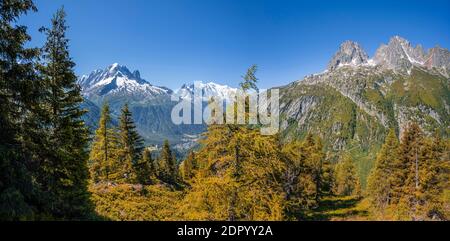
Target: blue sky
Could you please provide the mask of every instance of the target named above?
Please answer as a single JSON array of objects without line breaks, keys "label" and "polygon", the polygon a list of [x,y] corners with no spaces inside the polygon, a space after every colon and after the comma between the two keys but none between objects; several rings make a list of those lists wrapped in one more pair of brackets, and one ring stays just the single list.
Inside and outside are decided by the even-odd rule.
[{"label": "blue sky", "polygon": [[411,41],[414,45],[419,43],[428,48],[438,45],[446,48],[450,48],[450,1],[416,1],[412,0],[380,1],[322,1],[214,0],[35,0],[39,12],[31,13],[21,19],[21,23],[27,25],[32,38],[31,46],[40,46],[44,40],[37,28],[49,24],[51,16],[60,6],[64,5],[68,18],[71,54],[77,65],[76,72],[80,75],[116,62],[128,66],[131,70],[139,69],[142,77],[154,84],[176,89],[183,83],[190,83],[194,81],[213,81],[234,86],[240,81],[240,77],[251,64],[258,64],[260,68],[258,75],[260,89],[287,84],[306,75],[323,71],[328,61],[337,49],[340,43],[346,40],[353,40],[360,43],[371,57],[380,44],[387,42],[392,35],[399,35]]}]

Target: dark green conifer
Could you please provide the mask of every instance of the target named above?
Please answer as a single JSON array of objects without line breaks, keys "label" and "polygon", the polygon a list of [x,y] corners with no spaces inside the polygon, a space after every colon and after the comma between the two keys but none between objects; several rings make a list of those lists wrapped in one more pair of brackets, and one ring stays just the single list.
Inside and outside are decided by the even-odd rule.
[{"label": "dark green conifer", "polygon": [[136,166],[137,179],[138,183],[145,185],[148,185],[153,183],[156,174],[155,171],[155,165],[154,160],[153,160],[151,151],[147,148],[145,148],[142,155],[142,159]]},{"label": "dark green conifer", "polygon": [[132,118],[132,114],[129,109],[127,104],[125,104],[122,109],[119,126],[119,162],[119,166],[121,166],[119,171],[121,178],[126,183],[133,183],[137,181],[136,165],[142,158],[142,152],[144,148],[143,144],[143,140],[141,136],[137,133],[136,127]]},{"label": "dark green conifer", "polygon": [[79,106],[83,101],[73,68],[75,64],[70,57],[68,42],[66,35],[67,28],[65,11],[61,7],[51,19],[51,27],[40,29],[48,38],[42,50],[42,63],[39,69],[45,89],[44,98],[41,104],[45,109],[46,131],[48,146],[42,146],[45,155],[41,157],[43,161],[40,165],[39,178],[41,189],[48,200],[44,201],[47,210],[56,217],[75,218],[81,217],[87,213],[89,206],[89,196],[87,190],[88,171],[87,164],[88,155],[87,151],[88,131],[81,118],[84,112]]},{"label": "dark green conifer", "polygon": [[0,220],[25,220],[35,218],[33,204],[37,202],[35,193],[37,193],[32,181],[35,168],[39,165],[39,161],[36,157],[35,152],[44,140],[41,135],[41,123],[36,113],[41,99],[42,87],[35,70],[36,58],[39,53],[38,49],[25,48],[25,44],[31,39],[25,26],[18,24],[19,18],[30,11],[37,11],[31,0],[1,0],[0,5],[0,124]]},{"label": "dark green conifer", "polygon": [[160,179],[166,182],[171,183],[175,183],[177,179],[177,174],[176,159],[174,159],[174,156],[171,149],[170,150],[170,145],[168,140],[165,140],[163,146],[158,163],[158,175]]}]

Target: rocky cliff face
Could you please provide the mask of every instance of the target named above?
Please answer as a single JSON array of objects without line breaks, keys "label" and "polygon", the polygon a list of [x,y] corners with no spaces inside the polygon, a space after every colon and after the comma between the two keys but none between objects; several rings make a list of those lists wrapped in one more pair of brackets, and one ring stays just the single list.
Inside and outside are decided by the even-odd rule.
[{"label": "rocky cliff face", "polygon": [[414,46],[407,40],[398,36],[396,36],[390,39],[388,45],[382,45],[377,51],[373,59],[375,64],[384,67],[385,69],[389,69],[397,71],[410,71],[413,66],[423,67],[431,71],[433,70],[449,78],[448,74],[450,59],[450,52],[446,49],[438,47],[432,48],[426,52],[421,45]]},{"label": "rocky cliff face", "polygon": [[450,81],[448,77],[449,51],[438,47],[426,51],[419,45],[414,47],[406,40],[397,36],[392,38],[387,45],[382,45],[376,52],[374,58],[370,60],[358,44],[348,41],[342,44],[330,62],[327,69],[324,73],[307,76],[303,79],[281,88],[281,110],[283,134],[287,139],[300,138],[310,132],[317,134],[324,140],[324,144],[330,155],[337,158],[344,153],[351,154],[359,161],[358,166],[364,178],[370,169],[376,152],[382,143],[389,128],[394,128],[401,135],[408,123],[412,121],[419,123],[426,133],[430,134],[437,130],[449,137],[450,115]]},{"label": "rocky cliff face", "polygon": [[348,65],[352,65],[354,66],[363,64],[367,64],[369,58],[366,52],[362,49],[358,43],[351,41],[346,41],[342,43],[339,49],[328,64],[328,70],[334,70],[340,67]]},{"label": "rocky cliff face", "polygon": [[444,49],[440,47],[433,47],[435,48],[431,48],[428,54],[425,59],[424,65],[429,69],[431,69],[436,68],[438,72],[447,77],[450,77],[450,52],[446,49]]}]

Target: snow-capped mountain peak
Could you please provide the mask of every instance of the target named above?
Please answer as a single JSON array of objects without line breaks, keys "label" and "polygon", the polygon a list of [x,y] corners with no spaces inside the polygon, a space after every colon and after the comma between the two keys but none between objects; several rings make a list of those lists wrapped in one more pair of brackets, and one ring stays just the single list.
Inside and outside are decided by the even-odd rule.
[{"label": "snow-capped mountain peak", "polygon": [[140,72],[136,70],[132,72],[125,66],[115,63],[102,70],[100,69],[91,72],[89,75],[85,75],[80,78],[79,83],[82,89],[82,93],[86,96],[91,96],[96,95],[100,97],[111,95],[136,95],[148,98],[156,97],[160,95],[166,95],[172,92],[169,88],[154,86],[140,77]]},{"label": "snow-capped mountain peak", "polygon": [[426,55],[421,45],[418,45],[414,48],[409,41],[399,36],[392,37],[387,45],[382,45],[376,52],[374,59],[377,64],[381,65],[390,69],[410,69],[414,65],[418,65],[423,66]]},{"label": "snow-capped mountain peak", "polygon": [[195,87],[202,91],[203,99],[205,101],[211,100],[211,97],[218,98],[224,100],[230,100],[232,96],[236,94],[237,89],[230,87],[227,85],[223,85],[212,82],[205,83],[201,82],[197,82],[196,84],[183,84],[181,88],[176,91],[176,94],[182,99],[192,98],[195,93]]}]

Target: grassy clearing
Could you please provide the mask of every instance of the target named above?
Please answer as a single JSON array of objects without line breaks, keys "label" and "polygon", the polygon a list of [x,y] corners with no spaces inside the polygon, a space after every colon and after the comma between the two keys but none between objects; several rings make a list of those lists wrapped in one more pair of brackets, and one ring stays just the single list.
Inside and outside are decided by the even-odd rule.
[{"label": "grassy clearing", "polygon": [[325,197],[321,202],[319,208],[309,213],[307,213],[305,219],[308,220],[331,221],[361,221],[370,220],[369,205],[368,200],[352,196],[339,197],[335,196],[331,196],[329,197]]}]

